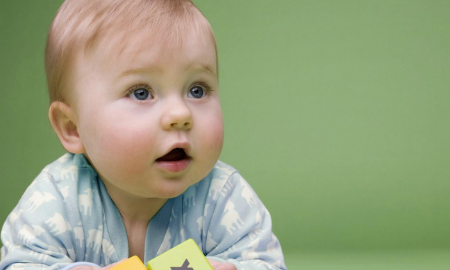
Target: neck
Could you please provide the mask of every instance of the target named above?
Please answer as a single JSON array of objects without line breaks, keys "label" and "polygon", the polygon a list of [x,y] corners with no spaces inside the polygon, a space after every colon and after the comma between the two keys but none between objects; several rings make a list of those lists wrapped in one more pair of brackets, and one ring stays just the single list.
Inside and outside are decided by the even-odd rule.
[{"label": "neck", "polygon": [[156,198],[154,199],[141,199],[133,201],[126,200],[113,200],[117,207],[121,215],[123,220],[132,223],[137,222],[142,223],[140,222],[144,222],[147,224],[165,203],[168,199],[162,199]]},{"label": "neck", "polygon": [[105,182],[105,186],[113,202],[114,202],[120,213],[126,230],[128,242],[128,252],[129,256],[137,255],[143,262],[145,258],[145,249],[146,233],[149,222],[160,209],[166,203],[167,199],[155,198],[144,198],[134,195],[126,193]]},{"label": "neck", "polygon": [[147,224],[151,219],[167,201],[167,199],[161,198],[144,198],[129,194],[124,195],[124,191],[119,191],[120,193],[119,195],[116,188],[106,183],[104,183],[110,197],[115,204],[119,211],[125,223],[143,223]]}]

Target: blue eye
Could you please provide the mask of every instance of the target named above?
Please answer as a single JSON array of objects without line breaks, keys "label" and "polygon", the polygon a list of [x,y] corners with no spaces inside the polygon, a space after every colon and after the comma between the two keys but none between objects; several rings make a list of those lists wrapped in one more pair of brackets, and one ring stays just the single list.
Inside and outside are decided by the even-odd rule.
[{"label": "blue eye", "polygon": [[149,91],[150,90],[148,90],[144,88],[140,88],[130,91],[130,95],[129,93],[130,98],[138,100],[143,100],[152,99],[153,97]]},{"label": "blue eye", "polygon": [[193,98],[199,99],[200,98],[204,97],[206,94],[205,90],[200,86],[195,86],[191,88],[188,93],[188,97]]}]

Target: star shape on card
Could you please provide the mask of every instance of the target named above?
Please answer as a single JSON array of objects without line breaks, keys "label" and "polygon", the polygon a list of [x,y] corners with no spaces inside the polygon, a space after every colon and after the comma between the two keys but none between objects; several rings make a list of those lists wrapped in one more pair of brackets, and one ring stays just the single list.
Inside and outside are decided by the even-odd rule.
[{"label": "star shape on card", "polygon": [[189,266],[189,262],[188,259],[186,259],[181,267],[171,267],[171,270],[194,270],[193,268],[187,267]]}]

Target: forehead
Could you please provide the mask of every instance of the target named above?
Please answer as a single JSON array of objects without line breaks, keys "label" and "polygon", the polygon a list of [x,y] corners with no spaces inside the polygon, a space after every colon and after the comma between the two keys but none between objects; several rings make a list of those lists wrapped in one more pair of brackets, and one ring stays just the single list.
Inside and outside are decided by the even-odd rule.
[{"label": "forehead", "polygon": [[160,65],[169,62],[180,65],[194,65],[206,67],[217,76],[217,52],[215,40],[212,32],[208,29],[196,27],[188,27],[165,29],[165,30],[150,28],[143,29],[139,31],[133,31],[117,33],[112,33],[99,38],[96,44],[85,51],[85,58],[92,60],[106,68],[126,70],[150,67],[156,68]]}]

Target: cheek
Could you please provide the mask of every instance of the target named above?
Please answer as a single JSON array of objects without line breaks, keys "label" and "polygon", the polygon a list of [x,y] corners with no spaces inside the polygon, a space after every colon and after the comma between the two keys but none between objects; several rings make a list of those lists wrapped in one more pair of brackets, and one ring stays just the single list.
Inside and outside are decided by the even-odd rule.
[{"label": "cheek", "polygon": [[224,129],[222,121],[219,122],[221,123],[217,123],[217,122],[210,127],[211,136],[210,137],[210,142],[212,148],[219,150],[217,151],[221,151],[223,145],[224,135]]},{"label": "cheek", "polygon": [[145,125],[134,123],[137,121],[113,122],[105,120],[106,121],[92,121],[89,126],[86,126],[86,133],[85,148],[88,156],[99,171],[104,171],[107,176],[106,170],[112,173],[120,175],[127,174],[127,175],[140,173],[146,168],[152,156],[152,150],[155,143],[155,138],[153,130],[149,130]]},{"label": "cheek", "polygon": [[224,137],[224,128],[223,123],[222,116],[220,112],[215,115],[211,116],[206,119],[203,119],[203,124],[201,128],[202,138],[202,144],[204,148],[208,150],[211,158],[219,159],[218,158],[222,149]]}]

